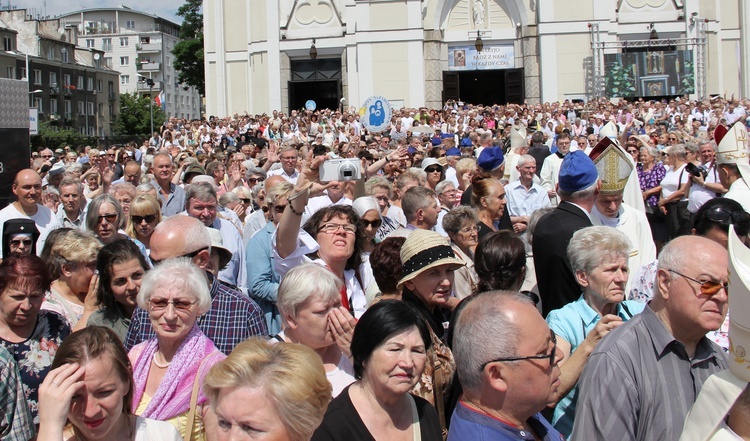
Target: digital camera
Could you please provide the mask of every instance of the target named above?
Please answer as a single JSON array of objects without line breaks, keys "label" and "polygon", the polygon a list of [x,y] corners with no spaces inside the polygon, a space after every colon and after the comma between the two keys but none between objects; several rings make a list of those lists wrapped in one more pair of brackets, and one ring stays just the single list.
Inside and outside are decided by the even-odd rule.
[{"label": "digital camera", "polygon": [[341,158],[325,161],[320,167],[320,182],[343,181],[361,180],[360,160],[357,158]]}]

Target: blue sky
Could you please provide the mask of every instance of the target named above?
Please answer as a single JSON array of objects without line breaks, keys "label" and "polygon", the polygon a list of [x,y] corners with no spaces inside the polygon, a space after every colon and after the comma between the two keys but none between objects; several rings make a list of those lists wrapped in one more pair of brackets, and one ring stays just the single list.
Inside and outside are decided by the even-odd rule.
[{"label": "blue sky", "polygon": [[[182,18],[176,15],[177,10],[184,2],[184,0],[73,0],[40,0],[10,0],[10,5],[29,10],[34,9],[36,13],[49,15],[51,17],[64,13],[90,8],[106,8],[119,7],[123,4],[132,9],[147,13],[154,14],[180,24],[182,22]],[[8,5],[8,0],[0,0],[3,7]],[[46,13],[44,12],[45,6],[46,2]]]}]

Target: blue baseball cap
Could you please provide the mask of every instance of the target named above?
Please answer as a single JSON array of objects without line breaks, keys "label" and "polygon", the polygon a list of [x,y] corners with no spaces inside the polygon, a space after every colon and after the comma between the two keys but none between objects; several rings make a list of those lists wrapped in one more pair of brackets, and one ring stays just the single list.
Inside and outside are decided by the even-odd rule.
[{"label": "blue baseball cap", "polygon": [[452,147],[446,151],[446,156],[461,156],[461,150],[455,147]]},{"label": "blue baseball cap", "polygon": [[581,150],[576,150],[566,155],[561,164],[560,168],[558,181],[559,189],[568,192],[574,192],[582,190],[591,186],[598,180],[599,176],[597,169],[592,160]]},{"label": "blue baseball cap", "polygon": [[[480,154],[477,160],[477,166],[484,170],[491,171],[501,166],[504,162],[504,156],[501,147],[492,147],[490,148],[484,148]],[[597,170],[594,168],[595,172]]]}]

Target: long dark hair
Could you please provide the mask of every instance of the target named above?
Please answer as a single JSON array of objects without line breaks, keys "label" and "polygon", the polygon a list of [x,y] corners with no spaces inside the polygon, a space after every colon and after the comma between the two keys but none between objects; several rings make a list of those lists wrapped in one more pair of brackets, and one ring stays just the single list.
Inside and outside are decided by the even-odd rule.
[{"label": "long dark hair", "polygon": [[143,255],[137,245],[129,239],[122,239],[113,242],[103,247],[99,252],[97,258],[97,268],[100,279],[99,288],[97,294],[97,303],[103,307],[103,313],[110,318],[118,317],[115,311],[122,308],[115,298],[111,290],[112,274],[112,266],[116,264],[121,264],[136,259],[139,263],[145,272],[149,267]]},{"label": "long dark hair", "polygon": [[484,237],[477,247],[474,260],[474,267],[479,279],[477,292],[482,292],[496,290],[512,290],[526,267],[526,258],[525,247],[522,240],[517,237],[513,232],[506,230],[501,231],[493,232]]}]

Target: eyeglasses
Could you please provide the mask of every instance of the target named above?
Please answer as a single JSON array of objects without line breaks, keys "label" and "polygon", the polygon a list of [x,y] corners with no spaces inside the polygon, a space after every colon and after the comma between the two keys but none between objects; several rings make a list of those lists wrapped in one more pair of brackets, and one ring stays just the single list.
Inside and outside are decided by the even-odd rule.
[{"label": "eyeglasses", "polygon": [[[191,259],[198,255],[201,251],[208,250],[209,247],[204,247],[189,253],[178,256],[174,256],[173,258],[182,258],[186,257]],[[162,262],[162,261],[167,259],[155,259],[149,255],[149,259],[151,262],[153,266],[155,266]]]},{"label": "eyeglasses", "polygon": [[636,149],[628,149],[627,152],[633,154],[633,153],[637,153],[639,151]]},{"label": "eyeglasses", "polygon": [[320,227],[318,231],[323,232],[328,234],[332,234],[337,233],[341,229],[348,234],[356,234],[356,226],[349,224],[345,224],[327,223]]},{"label": "eyeglasses", "polygon": [[486,366],[491,363],[500,362],[506,362],[526,360],[537,359],[548,359],[550,367],[554,365],[557,353],[556,337],[553,331],[550,331],[551,340],[553,344],[553,348],[550,354],[543,354],[531,356],[521,357],[502,358],[496,359],[491,360],[481,365],[480,371],[483,371]]},{"label": "eyeglasses", "polygon": [[101,215],[97,216],[97,223],[101,223],[102,220],[106,220],[109,223],[114,223],[117,219],[117,214],[107,214],[105,215]]},{"label": "eyeglasses", "polygon": [[254,184],[259,182],[263,182],[264,180],[264,178],[260,177],[258,178],[248,178],[247,181],[252,183]]},{"label": "eyeglasses", "polygon": [[382,220],[380,219],[376,219],[371,221],[366,219],[362,219],[365,228],[366,228],[371,225],[372,229],[376,230],[380,228],[382,224]]},{"label": "eyeglasses", "polygon": [[274,207],[274,211],[278,214],[282,214],[284,211],[287,205],[275,205]]},{"label": "eyeglasses", "polygon": [[472,226],[470,227],[466,227],[459,230],[459,233],[465,234],[469,234],[478,232],[478,228],[476,226]]},{"label": "eyeglasses", "polygon": [[145,219],[146,223],[153,223],[156,219],[156,214],[151,214],[143,216],[137,215],[131,215],[131,220],[136,224],[141,224]]},{"label": "eyeglasses", "polygon": [[162,311],[166,309],[171,303],[176,311],[184,312],[189,311],[192,306],[197,303],[197,300],[192,302],[185,300],[169,300],[161,298],[150,298],[149,301],[152,311]]},{"label": "eyeglasses", "polygon": [[17,247],[22,245],[27,247],[32,245],[32,240],[30,239],[14,239],[9,242],[10,246],[15,246]]},{"label": "eyeglasses", "polygon": [[687,276],[681,273],[671,269],[668,269],[668,271],[674,273],[700,285],[700,293],[708,297],[714,296],[716,294],[723,288],[728,297],[729,293],[728,287],[729,289],[728,283],[723,284],[719,282],[711,280],[704,281],[700,281],[696,279]]},{"label": "eyeglasses", "polygon": [[426,174],[427,173],[440,172],[442,171],[442,167],[436,166],[430,166],[425,169]]}]

